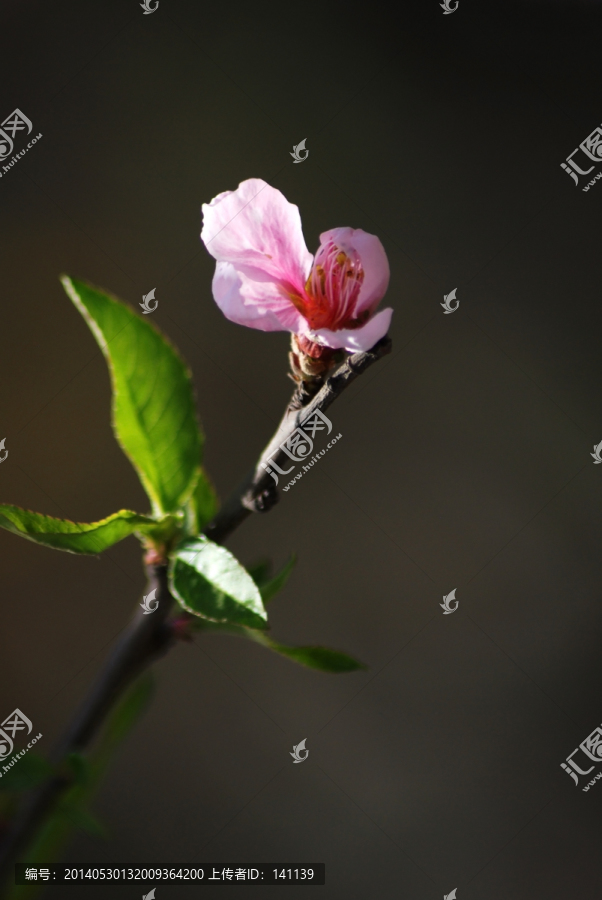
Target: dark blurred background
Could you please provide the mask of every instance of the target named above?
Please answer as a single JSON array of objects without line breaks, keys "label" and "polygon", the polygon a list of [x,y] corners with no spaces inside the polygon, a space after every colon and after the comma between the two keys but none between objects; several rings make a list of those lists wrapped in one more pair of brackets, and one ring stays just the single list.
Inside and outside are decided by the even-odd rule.
[{"label": "dark blurred background", "polygon": [[[0,431],[10,455],[0,467],[0,499],[53,515],[90,522],[123,507],[147,511],[145,494],[110,432],[108,374],[93,339],[57,282],[61,272],[88,279],[136,305],[153,286],[160,304],[154,318],[192,366],[206,438],[206,464],[223,499],[266,444],[292,389],[286,376],[288,335],[255,332],[226,322],[211,298],[212,259],[199,242],[200,205],[249,177],[262,177],[300,207],[307,245],[315,253],[321,231],[344,224],[380,235],[390,260],[393,355],[375,366],[339,400],[330,415],[343,440],[268,514],[246,522],[228,544],[246,565],[267,554],[280,566],[294,549],[300,559],[288,586],[271,606],[273,636],[285,642],[329,645],[363,659],[369,671],[337,676],[316,673],[234,638],[204,636],[176,649],[157,667],[158,697],[115,761],[93,809],[112,831],[108,844],[77,836],[64,858],[72,864],[326,862],[328,900],[437,900],[457,887],[457,900],[557,900],[600,895],[600,786],[583,796],[559,764],[602,721],[601,472],[589,454],[602,437],[600,239],[601,183],[583,194],[559,165],[602,120],[599,2],[461,2],[450,16],[433,0],[401,4],[160,1],[157,12],[146,16],[136,0],[3,1],[0,119],[19,107],[44,137],[0,179],[1,278]],[[0,711],[21,708],[43,734],[40,751],[47,754],[139,600],[145,585],[138,544],[132,537],[95,559],[47,550],[0,531]],[[44,897],[135,897],[141,889],[101,887],[49,888]],[[200,888],[159,887],[156,899],[199,896]],[[308,896],[301,888],[256,887],[255,896]],[[460,608],[444,617],[439,603],[455,587]],[[288,752],[306,737],[307,763],[294,766]],[[289,151],[306,137],[309,158],[295,166]],[[440,303],[456,287],[458,312],[444,316]]]}]

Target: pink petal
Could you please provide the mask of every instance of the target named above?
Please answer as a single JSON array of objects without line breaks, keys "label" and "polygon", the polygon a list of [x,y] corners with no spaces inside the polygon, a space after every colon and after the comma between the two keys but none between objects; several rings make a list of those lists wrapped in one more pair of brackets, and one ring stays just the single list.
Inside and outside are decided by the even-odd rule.
[{"label": "pink petal", "polygon": [[281,192],[259,179],[248,179],[240,184],[236,191],[222,193],[202,207],[204,220],[201,236],[208,250],[218,261],[229,262],[238,267],[245,266],[249,278],[253,269],[266,274],[276,281],[286,283],[298,291],[302,290],[310,270],[313,258],[307,249],[304,241],[298,207],[288,202]]},{"label": "pink petal", "polygon": [[301,323],[306,321],[287,295],[283,293],[282,286],[267,275],[257,269],[241,266],[236,269],[240,282],[240,294],[246,306],[250,308],[254,308],[262,315],[269,314],[279,322],[280,330],[298,331]]},{"label": "pink petal", "polygon": [[370,350],[389,330],[393,309],[387,308],[378,313],[361,327],[356,329],[344,329],[333,331],[322,329],[310,333],[318,342],[334,349],[344,349],[350,352]]},{"label": "pink petal", "polygon": [[364,278],[356,304],[354,314],[356,316],[365,309],[375,310],[378,304],[385,294],[389,283],[390,273],[388,261],[383,245],[377,237],[359,229],[354,229],[347,227],[343,227],[330,230],[320,235],[320,243],[325,243],[330,239],[346,253],[354,249],[359,255],[364,272]]},{"label": "pink petal", "polygon": [[231,263],[217,262],[212,286],[214,298],[218,306],[229,320],[238,324],[264,331],[271,331],[286,330],[273,312],[261,311],[255,306],[251,304],[246,305],[241,293],[242,281],[235,267]]}]

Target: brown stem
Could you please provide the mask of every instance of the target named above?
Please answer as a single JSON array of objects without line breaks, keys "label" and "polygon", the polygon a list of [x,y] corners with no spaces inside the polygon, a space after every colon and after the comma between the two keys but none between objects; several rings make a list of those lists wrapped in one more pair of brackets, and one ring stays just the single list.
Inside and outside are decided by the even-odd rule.
[{"label": "brown stem", "polygon": [[[115,645],[89,693],[63,737],[51,755],[51,761],[58,767],[70,753],[84,751],[94,738],[115,701],[138,675],[168,651],[178,638],[168,618],[173,602],[168,585],[166,564],[147,564],[149,593],[155,588],[159,606],[153,614],[146,617],[138,607],[136,615]],[[254,511],[269,511],[278,500],[278,493],[271,475],[267,474],[260,464],[271,458],[278,463],[284,455],[279,446],[303,421],[317,410],[325,411],[350,383],[375,362],[391,351],[391,340],[386,336],[369,351],[351,355],[323,383],[301,384],[297,387],[274,436],[251,471],[204,533],[220,544]],[[12,874],[12,864],[33,838],[44,819],[71,784],[69,777],[65,775],[55,777],[35,790],[6,833],[0,847],[0,885]]]},{"label": "brown stem", "polygon": [[287,459],[285,453],[278,448],[290,436],[293,431],[317,410],[325,411],[355,379],[373,364],[391,351],[392,343],[388,337],[384,337],[369,351],[356,353],[348,357],[324,382],[317,392],[309,390],[303,383],[296,389],[278,428],[255,466],[250,471],[237,489],[223,506],[215,519],[205,530],[206,535],[219,544],[252,513],[269,511],[279,501],[278,490],[272,477],[261,465],[271,459],[278,464]]}]

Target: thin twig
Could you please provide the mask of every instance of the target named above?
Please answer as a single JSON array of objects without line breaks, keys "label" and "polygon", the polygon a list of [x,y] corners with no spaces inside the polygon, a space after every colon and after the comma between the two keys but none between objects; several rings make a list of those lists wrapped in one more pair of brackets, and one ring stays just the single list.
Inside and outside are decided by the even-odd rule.
[{"label": "thin twig", "polygon": [[318,410],[325,411],[355,379],[373,364],[391,351],[392,343],[389,337],[384,337],[369,351],[356,353],[350,356],[328,377],[315,395],[308,398],[302,385],[296,389],[277,430],[262,454],[257,464],[248,474],[242,483],[222,507],[215,519],[205,530],[205,534],[217,543],[221,543],[253,512],[265,512],[270,510],[279,500],[277,487],[272,477],[263,467],[270,459],[279,464],[287,457],[280,447],[298,426]]}]

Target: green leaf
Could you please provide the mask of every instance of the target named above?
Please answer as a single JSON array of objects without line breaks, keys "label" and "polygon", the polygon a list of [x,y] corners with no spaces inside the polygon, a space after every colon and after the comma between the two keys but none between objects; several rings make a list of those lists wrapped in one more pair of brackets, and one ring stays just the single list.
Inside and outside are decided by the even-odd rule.
[{"label": "green leaf", "polygon": [[267,614],[264,608],[259,590],[249,574],[229,551],[203,536],[182,542],[177,548],[170,564],[170,586],[173,594],[187,611],[215,622],[247,625],[256,628],[266,628]]},{"label": "green leaf", "polygon": [[88,324],[108,363],[113,389],[113,428],[118,441],[135,468],[152,503],[154,515],[176,512],[185,504],[194,490],[199,472],[202,440],[196,415],[190,373],[174,347],[150,323],[116,298],[96,288],[65,276],[61,279],[66,292]]},{"label": "green leaf", "polygon": [[188,533],[195,536],[200,534],[205,526],[215,517],[219,507],[217,495],[213,485],[205,471],[201,468],[196,486],[186,508]]},{"label": "green leaf", "polygon": [[259,584],[260,593],[264,604],[268,603],[285,585],[288,580],[296,562],[296,557],[293,553],[291,558],[280,572],[272,579],[266,582]]},{"label": "green leaf", "polygon": [[302,665],[325,672],[334,673],[344,673],[365,669],[365,665],[345,654],[328,648],[313,646],[288,646],[274,641],[265,634],[248,630],[250,638],[270,649]]},{"label": "green leaf", "polygon": [[195,624],[196,630],[229,634],[235,636],[250,639],[273,651],[282,655],[295,662],[320,671],[331,673],[344,673],[368,669],[365,665],[347,655],[329,648],[310,646],[288,646],[275,641],[264,632],[256,629],[243,626],[210,622],[205,619],[196,619]]},{"label": "green leaf", "polygon": [[0,504],[0,526],[14,533],[40,544],[74,553],[95,554],[102,551],[135,532],[143,532],[148,528],[155,528],[158,524],[153,520],[128,510],[122,510],[100,521],[91,523],[78,523],[48,516],[8,504]]}]

